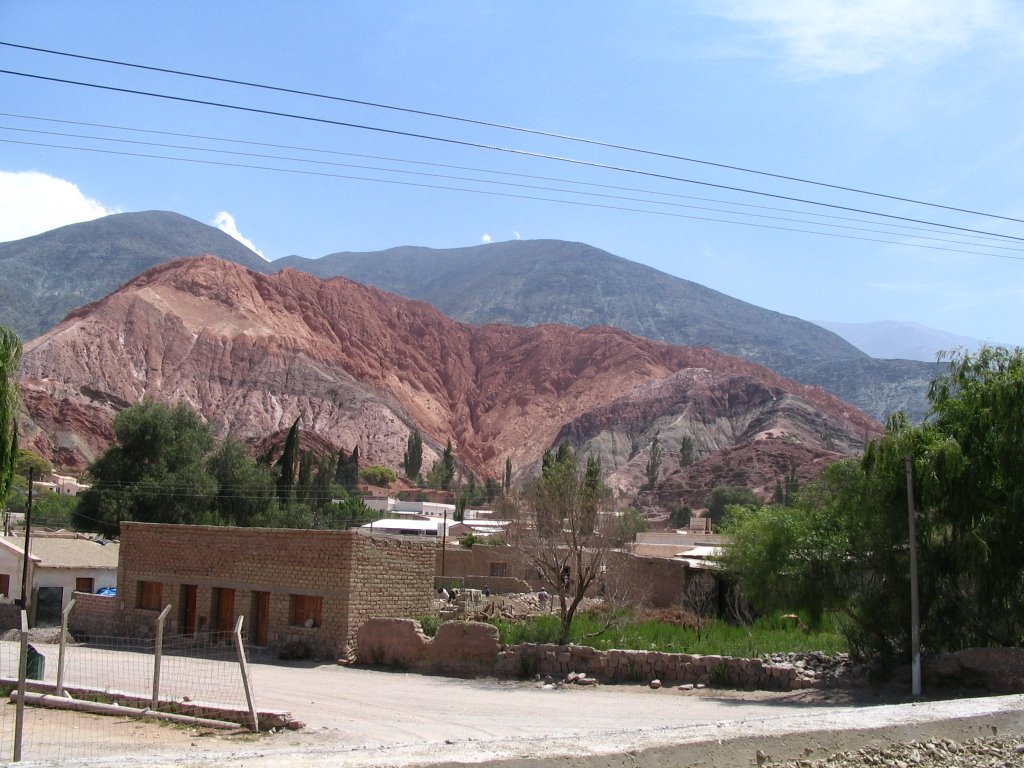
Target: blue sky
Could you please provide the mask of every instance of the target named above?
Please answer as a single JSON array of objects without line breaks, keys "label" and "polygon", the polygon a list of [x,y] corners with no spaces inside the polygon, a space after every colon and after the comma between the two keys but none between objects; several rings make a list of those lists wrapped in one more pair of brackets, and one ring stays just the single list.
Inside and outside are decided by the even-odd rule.
[{"label": "blue sky", "polygon": [[[186,78],[0,46],[0,69],[159,93],[516,150],[512,153],[343,126],[100,90],[0,73],[0,230],[0,240],[14,239],[108,212],[166,209],[233,231],[269,259],[414,245],[453,247],[517,238],[578,240],[765,307],[814,321],[906,320],[993,342],[1024,344],[1024,242],[894,228],[918,224],[678,181],[682,178],[1024,238],[1024,225],[666,158],[391,110]],[[639,2],[179,2],[165,3],[0,1],[0,41],[241,80],[563,134],[1011,217],[1024,218],[1024,9],[1014,2],[955,0]],[[206,160],[202,163],[57,148],[39,143]],[[860,240],[719,222],[707,218],[852,235]],[[916,241],[952,251],[909,247],[910,233],[938,239]],[[108,141],[114,139],[192,146],[182,149]],[[409,171],[464,177],[470,180],[409,175]],[[488,184],[483,179],[559,190]],[[523,153],[557,156],[583,162],[561,162]],[[826,229],[825,222],[859,229]]]}]

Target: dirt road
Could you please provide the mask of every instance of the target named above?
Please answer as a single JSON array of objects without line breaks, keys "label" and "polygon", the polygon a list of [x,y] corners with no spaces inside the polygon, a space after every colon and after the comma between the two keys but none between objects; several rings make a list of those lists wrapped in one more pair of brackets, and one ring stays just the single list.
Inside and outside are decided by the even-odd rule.
[{"label": "dirt road", "polygon": [[[778,760],[829,754],[862,746],[931,735],[962,738],[993,733],[1024,735],[1024,696],[878,705],[835,694],[781,694],[689,693],[670,688],[652,690],[642,684],[545,690],[531,683],[484,680],[463,680],[305,663],[254,663],[251,668],[260,709],[286,710],[308,725],[301,731],[257,736],[201,734],[188,729],[125,724],[124,739],[107,733],[107,756],[88,760],[89,765],[213,766],[263,768],[309,763],[326,766],[402,766],[509,761],[514,765],[538,764],[551,759],[575,768],[630,764],[641,768],[668,765],[752,765],[758,748]],[[89,716],[82,716],[76,730],[89,731]],[[66,754],[59,764],[74,765]]]}]

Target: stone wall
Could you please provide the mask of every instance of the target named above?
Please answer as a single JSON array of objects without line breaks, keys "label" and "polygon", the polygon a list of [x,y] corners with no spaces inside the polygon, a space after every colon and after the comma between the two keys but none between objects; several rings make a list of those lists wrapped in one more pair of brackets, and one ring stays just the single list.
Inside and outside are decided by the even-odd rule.
[{"label": "stone wall", "polygon": [[776,663],[753,659],[627,650],[600,651],[589,647],[530,644],[499,646],[497,628],[487,623],[452,621],[441,624],[434,639],[427,638],[416,621],[373,618],[364,623],[358,634],[357,659],[360,663],[395,667],[422,672],[465,676],[532,677],[536,675],[559,680],[579,676],[605,683],[648,682],[659,679],[663,684],[716,685],[743,689],[784,690],[847,687],[867,684],[866,668],[852,666],[846,658],[827,664],[817,663],[810,655]]}]

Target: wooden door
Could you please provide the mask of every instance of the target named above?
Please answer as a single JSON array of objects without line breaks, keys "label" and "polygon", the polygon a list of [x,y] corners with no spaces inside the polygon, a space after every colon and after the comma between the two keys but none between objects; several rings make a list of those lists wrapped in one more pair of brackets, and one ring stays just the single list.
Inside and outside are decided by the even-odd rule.
[{"label": "wooden door", "polygon": [[197,599],[197,585],[191,585],[187,584],[182,586],[182,634],[189,636],[194,636],[196,629]]},{"label": "wooden door", "polygon": [[228,588],[216,588],[216,631],[220,633],[231,633],[234,629],[234,606],[235,590]]},{"label": "wooden door", "polygon": [[267,646],[270,605],[270,592],[254,592],[253,597],[252,624],[252,641],[254,645],[263,647]]}]

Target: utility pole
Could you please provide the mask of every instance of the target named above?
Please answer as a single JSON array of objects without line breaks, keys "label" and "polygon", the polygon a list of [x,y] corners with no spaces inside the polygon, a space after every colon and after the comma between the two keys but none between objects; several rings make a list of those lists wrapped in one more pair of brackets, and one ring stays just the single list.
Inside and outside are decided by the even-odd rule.
[{"label": "utility pole", "polygon": [[441,576],[445,577],[445,561],[446,549],[447,531],[448,525],[447,527],[448,513],[445,508],[443,521],[442,542],[441,565]]},{"label": "utility pole", "polygon": [[22,610],[28,612],[28,606],[27,597],[29,560],[31,532],[31,519],[33,503],[34,473],[34,469],[30,468],[28,478],[29,487],[28,490],[28,501],[26,511],[26,526],[23,555],[21,589],[21,596],[18,604]]},{"label": "utility pole", "polygon": [[908,454],[905,458],[905,467],[907,483],[909,535],[911,607],[912,679],[912,695],[916,697],[921,696],[921,671],[918,572],[916,533],[916,518],[913,495],[912,459]]}]

